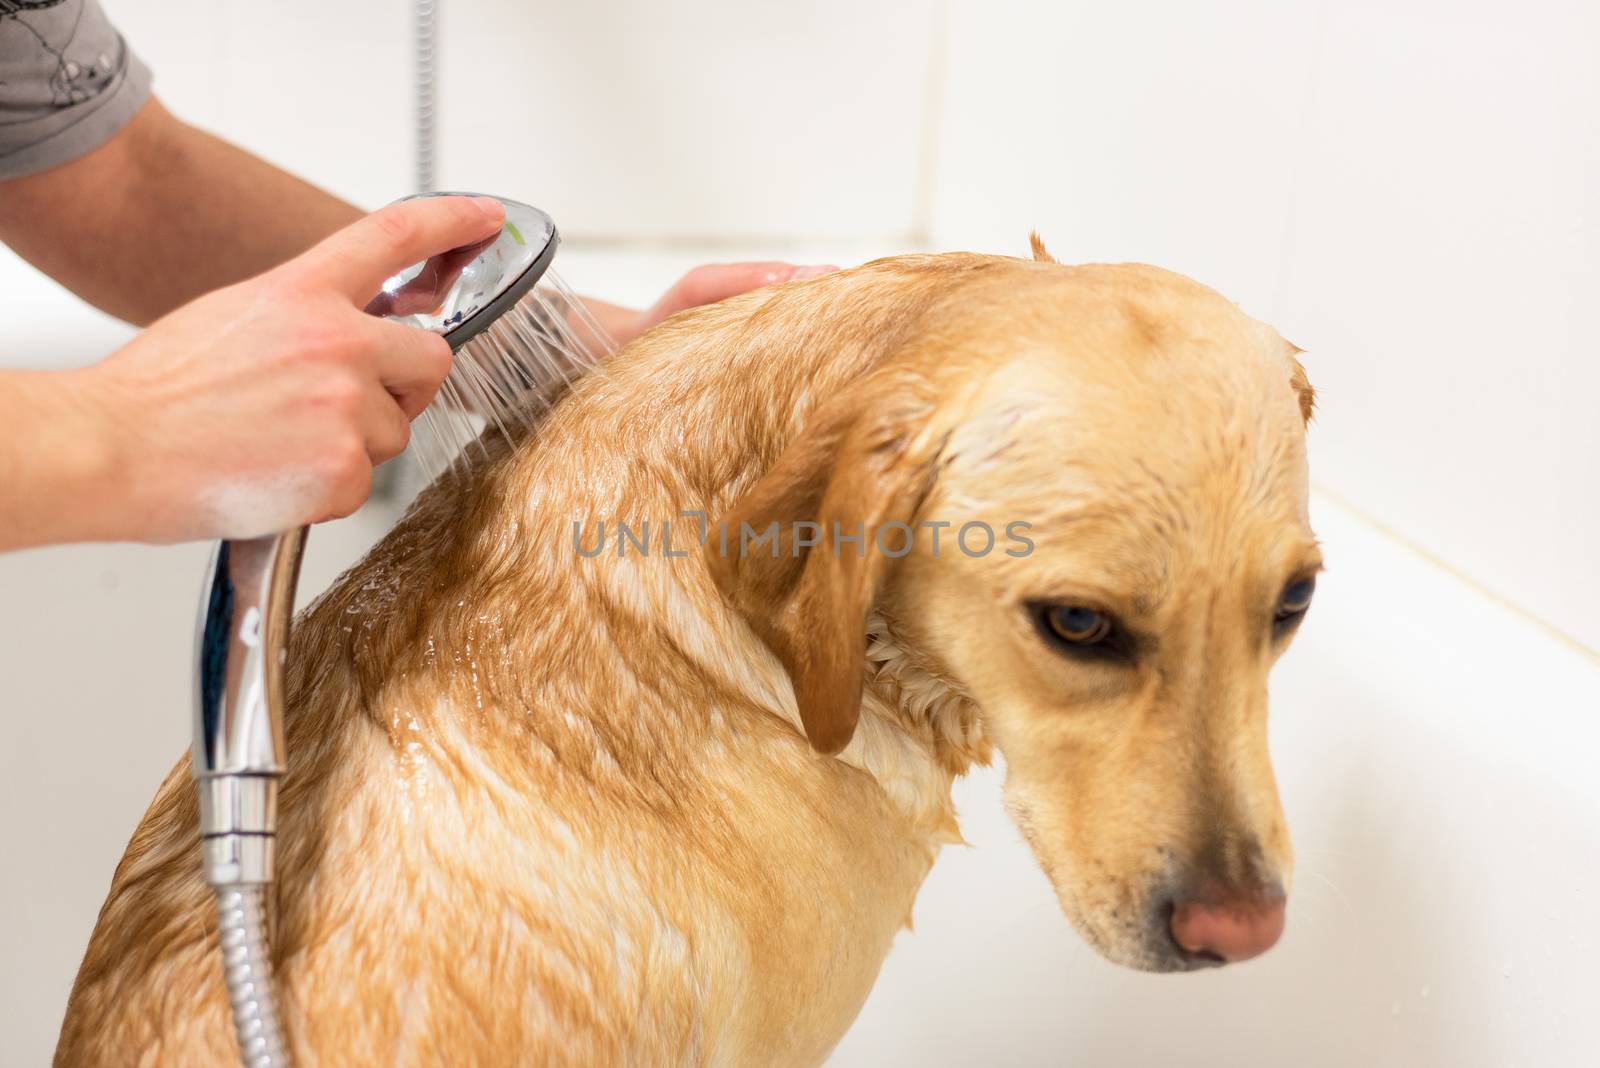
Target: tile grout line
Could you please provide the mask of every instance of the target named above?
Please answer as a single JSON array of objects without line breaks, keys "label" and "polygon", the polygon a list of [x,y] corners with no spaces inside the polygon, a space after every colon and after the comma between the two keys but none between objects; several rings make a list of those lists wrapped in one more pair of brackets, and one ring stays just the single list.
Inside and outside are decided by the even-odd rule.
[{"label": "tile grout line", "polygon": [[1297,242],[1297,223],[1301,181],[1309,148],[1308,130],[1316,120],[1326,51],[1328,0],[1321,0],[1315,22],[1315,37],[1311,62],[1307,65],[1306,80],[1302,90],[1302,98],[1293,138],[1293,150],[1288,178],[1288,189],[1283,226],[1279,244],[1279,264],[1270,307],[1274,321],[1281,321],[1285,315],[1285,307],[1290,293],[1295,249]]},{"label": "tile grout line", "polygon": [[923,88],[923,110],[917,157],[911,222],[913,242],[920,248],[930,248],[932,241],[938,189],[938,174],[945,119],[945,103],[948,92],[949,68],[948,49],[950,17],[949,0],[934,0],[929,10],[930,38]]},{"label": "tile grout line", "polygon": [[562,232],[562,250],[584,254],[624,254],[639,255],[664,254],[751,254],[760,249],[776,253],[815,252],[830,248],[851,253],[866,249],[870,255],[879,255],[884,245],[900,248],[917,242],[917,235],[909,231],[814,237],[791,234],[762,234],[758,233],[712,234],[677,233],[645,236],[581,232]]},{"label": "tile grout line", "polygon": [[1564,630],[1516,602],[1486,586],[1470,575],[1396,529],[1377,519],[1322,483],[1313,480],[1310,486],[1313,490],[1339,509],[1481,595],[1536,627],[1592,662],[1600,665],[1600,652]]}]

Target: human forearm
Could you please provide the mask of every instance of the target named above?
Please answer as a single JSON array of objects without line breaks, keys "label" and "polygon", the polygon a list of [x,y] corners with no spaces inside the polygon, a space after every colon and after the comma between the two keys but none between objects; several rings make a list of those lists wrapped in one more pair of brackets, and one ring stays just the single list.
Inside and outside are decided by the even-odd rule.
[{"label": "human forearm", "polygon": [[0,551],[53,543],[114,538],[121,502],[110,499],[119,483],[117,450],[111,449],[107,421],[93,390],[85,388],[84,372],[22,372],[0,371]]},{"label": "human forearm", "polygon": [[361,210],[229,144],[174,118],[153,97],[117,135],[89,154],[57,168],[0,184],[0,239],[48,275],[102,309],[141,326],[207,291],[251,277],[300,253],[360,216]]},{"label": "human forearm", "polygon": [[410,263],[496,234],[505,216],[498,202],[449,197],[393,206],[361,220],[277,269],[200,297],[160,320],[101,363],[68,372],[0,372],[0,551],[56,542],[115,539],[160,542],[260,535],[352,512],[369,493],[373,466],[405,448],[410,422],[428,402],[450,366],[450,346],[437,334],[370,316],[362,310],[383,280]]}]

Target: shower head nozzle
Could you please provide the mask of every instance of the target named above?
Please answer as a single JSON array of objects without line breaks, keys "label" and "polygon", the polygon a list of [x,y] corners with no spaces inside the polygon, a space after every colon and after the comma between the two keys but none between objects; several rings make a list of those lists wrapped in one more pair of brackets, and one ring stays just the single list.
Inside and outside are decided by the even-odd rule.
[{"label": "shower head nozzle", "polygon": [[[454,351],[486,329],[531,290],[551,264],[560,240],[553,219],[538,209],[516,201],[494,197],[505,208],[505,221],[499,234],[475,244],[441,253],[403,270],[386,281],[378,295],[366,306],[367,312],[443,335]],[[418,197],[478,195],[460,193],[426,193]]]},{"label": "shower head nozzle", "polygon": [[[366,308],[369,314],[443,335],[456,355],[433,403],[419,415],[425,431],[417,440],[416,456],[429,476],[441,474],[474,445],[480,455],[486,454],[477,419],[494,426],[508,441],[515,440],[513,429],[526,424],[548,405],[550,397],[590,369],[614,347],[608,334],[591,312],[550,269],[560,238],[548,214],[517,201],[494,197],[504,208],[505,220],[500,232],[477,243],[441,253],[391,276]],[[420,196],[471,196],[463,193],[429,193]]]}]

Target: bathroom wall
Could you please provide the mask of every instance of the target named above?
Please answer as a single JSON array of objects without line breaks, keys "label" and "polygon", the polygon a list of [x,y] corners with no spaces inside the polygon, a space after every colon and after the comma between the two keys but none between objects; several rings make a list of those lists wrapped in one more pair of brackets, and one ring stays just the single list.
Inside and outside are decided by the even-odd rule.
[{"label": "bathroom wall", "polygon": [[[562,270],[589,291],[642,303],[694,262],[757,254],[847,264],[896,250],[961,248],[1021,253],[1035,227],[1062,261],[1148,260],[1211,283],[1300,345],[1323,402],[1312,436],[1316,520],[1330,563],[1312,621],[1275,677],[1274,750],[1301,863],[1286,941],[1263,961],[1209,976],[1150,978],[1106,966],[1075,938],[998,804],[998,772],[979,773],[959,789],[970,849],[947,852],[836,1063],[1483,1065],[1600,1062],[1600,1040],[1583,1027],[1600,936],[1591,903],[1600,891],[1600,798],[1590,766],[1600,738],[1600,573],[1589,557],[1600,536],[1600,430],[1586,408],[1600,391],[1589,305],[1600,291],[1600,90],[1592,61],[1600,10],[1576,0],[1271,2],[933,0],[784,4],[441,0],[440,179],[446,186],[495,189],[549,206],[568,237]],[[110,871],[148,793],[183,748],[196,548],[68,547],[0,558],[0,787],[8,876],[0,885],[0,1065],[41,1063]],[[102,0],[157,73],[157,90],[173,109],[361,203],[376,205],[410,190],[407,5]],[[0,252],[1,365],[62,366],[95,358],[128,334]],[[307,588],[323,583],[384,527],[378,507],[317,534]]]},{"label": "bathroom wall", "polygon": [[1329,490],[1492,591],[1592,648],[1600,646],[1600,569],[1584,566],[1600,522],[1600,425],[1589,409],[1600,383],[1591,305],[1600,288],[1600,78],[1592,61],[1600,8],[1577,0],[1537,0],[1516,9],[1480,2],[1393,0],[1289,4],[1258,0],[1101,4],[957,3],[949,30],[949,64],[933,214],[936,245],[1015,250],[1028,227],[1037,226],[1063,260],[1142,259],[1194,274],[1267,319],[1301,347],[1325,411],[1315,436],[1315,477]]}]

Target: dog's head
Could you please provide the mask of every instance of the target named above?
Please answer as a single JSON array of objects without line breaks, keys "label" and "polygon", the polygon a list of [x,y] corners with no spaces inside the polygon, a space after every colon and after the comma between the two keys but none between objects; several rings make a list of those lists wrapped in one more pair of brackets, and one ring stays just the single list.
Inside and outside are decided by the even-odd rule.
[{"label": "dog's head", "polygon": [[1170,273],[1138,266],[1072,268],[1020,262],[1003,272],[978,272],[857,387],[823,405],[770,471],[724,518],[730,530],[779,528],[778,550],[712,556],[719,587],[789,670],[806,733],[817,750],[835,754],[850,741],[860,711],[869,614],[881,619],[899,644],[978,708],[982,731],[1005,755],[1007,805],[1080,933],[1111,960],[1141,968],[1173,971],[1252,956],[1271,946],[1281,931],[1292,857],[1267,748],[1267,675],[1306,611],[1321,559],[1308,524],[1304,429],[1313,398],[1292,346],[1210,290]]}]

